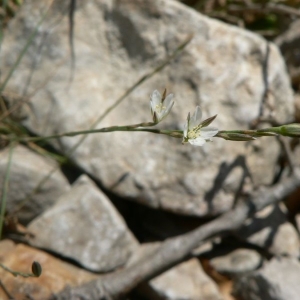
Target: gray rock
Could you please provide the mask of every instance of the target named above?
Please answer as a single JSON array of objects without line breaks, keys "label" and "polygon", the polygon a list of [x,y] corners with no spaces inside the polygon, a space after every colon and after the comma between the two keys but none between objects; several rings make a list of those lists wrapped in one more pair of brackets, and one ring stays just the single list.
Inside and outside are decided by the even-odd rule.
[{"label": "gray rock", "polygon": [[295,220],[298,232],[300,232],[300,214],[299,213],[295,216]]},{"label": "gray rock", "polygon": [[[171,113],[160,126],[167,128],[181,129],[188,113],[200,104],[206,117],[219,113],[214,125],[221,129],[248,128],[249,123],[258,116],[259,108],[265,90],[262,67],[266,54],[266,41],[254,34],[206,17],[176,1],[166,0],[149,1],[145,0],[123,1],[97,0],[82,2],[76,9],[74,42],[76,57],[76,67],[72,78],[70,64],[68,2],[57,1],[48,16],[8,84],[9,90],[20,94],[31,95],[32,112],[22,123],[38,134],[44,135],[62,132],[86,129],[119,97],[142,76],[157,66],[190,34],[194,35],[193,40],[183,53],[166,68],[137,89],[99,125],[106,126],[138,123],[151,120],[149,109],[149,94],[155,89],[161,90],[166,87],[174,93],[176,102]],[[178,213],[201,216],[214,215],[224,212],[232,206],[239,185],[233,183],[242,181],[245,175],[250,173],[255,185],[272,183],[279,150],[277,142],[272,138],[264,138],[253,143],[230,142],[215,138],[214,142],[199,148],[181,144],[179,140],[145,133],[132,133],[121,132],[94,134],[89,136],[73,155],[74,162],[100,181],[108,189],[116,194],[153,207],[161,208]],[[32,0],[24,3],[19,13],[10,24],[1,50],[3,79],[17,58],[28,36],[35,28],[37,17],[44,8],[44,2]],[[283,60],[276,46],[271,43],[268,69],[270,96],[268,107],[274,107],[273,113],[280,122],[288,122],[293,116],[292,92]],[[67,137],[53,143],[61,152],[66,152],[79,141],[80,137]]]},{"label": "gray rock", "polygon": [[[209,299],[214,300],[223,299],[219,291],[217,286],[214,282],[203,270],[197,258],[193,258],[172,268],[150,281],[139,286],[136,291],[147,299],[163,299],[165,300],[170,299],[203,300],[207,300]],[[149,243],[141,244],[131,257],[127,264],[129,267],[135,264],[140,260],[145,259],[157,250],[160,243]],[[204,244],[208,246],[208,243]]]},{"label": "gray rock", "polygon": [[274,258],[261,269],[246,275],[237,277],[234,286],[234,295],[243,299],[244,300],[295,300],[299,300],[300,290],[299,280],[300,274],[300,265],[298,260],[294,260],[290,258],[285,258]]},{"label": "gray rock", "polygon": [[210,260],[210,265],[220,273],[224,273],[232,275],[233,274],[238,274],[247,272],[252,271],[258,268],[262,263],[262,258],[260,254],[253,250],[247,249],[238,249],[226,255],[217,257]]},{"label": "gray rock", "polygon": [[1,263],[6,266],[8,266],[13,270],[17,270],[20,272],[29,272],[29,267],[34,261],[38,261],[42,266],[42,274],[40,278],[27,278],[20,276],[13,276],[8,272],[1,268],[0,271],[1,282],[9,293],[9,295],[0,290],[0,300],[27,299],[26,295],[30,295],[30,299],[36,299],[43,300],[50,299],[52,294],[60,292],[65,286],[73,287],[87,282],[97,278],[97,275],[82,269],[69,262],[65,262],[50,254],[21,243],[16,244],[9,240],[2,240],[0,243],[0,255],[2,259]]},{"label": "gray rock", "polygon": [[299,236],[296,230],[292,224],[288,222],[287,216],[282,205],[271,205],[256,214],[254,218],[248,220],[244,226],[237,233],[238,237],[246,240],[251,243],[261,247],[273,254],[278,255],[288,255],[298,257],[299,255],[300,245]]},{"label": "gray rock", "polygon": [[95,271],[104,272],[112,270],[125,264],[132,252],[137,247],[138,243],[126,226],[125,222],[107,198],[86,175],[82,175],[75,183],[70,191],[62,196],[56,204],[50,209],[30,223],[28,229],[34,236],[29,242],[32,245],[50,250],[68,258],[73,259],[88,269]]},{"label": "gray rock", "polygon": [[213,280],[206,275],[197,259],[192,259],[188,261],[180,264],[159,276],[154,279],[150,281],[149,285],[162,299],[171,300],[179,300],[183,299],[188,300],[218,300],[223,298],[218,290],[217,285],[213,281]]},{"label": "gray rock", "polygon": [[[37,189],[41,181],[52,172],[55,167],[57,167],[57,163],[49,157],[42,156],[34,152],[23,146],[19,145],[14,148],[9,180],[9,188],[7,196],[7,212],[18,217],[19,222],[26,224],[55,203],[60,195],[69,190],[70,186],[67,180],[62,173],[59,168],[53,173],[41,188]],[[2,188],[7,168],[9,153],[9,149],[8,148],[0,150],[0,185]]]},{"label": "gray rock", "polygon": [[300,122],[300,96],[299,94],[295,94],[295,117],[297,122]]}]

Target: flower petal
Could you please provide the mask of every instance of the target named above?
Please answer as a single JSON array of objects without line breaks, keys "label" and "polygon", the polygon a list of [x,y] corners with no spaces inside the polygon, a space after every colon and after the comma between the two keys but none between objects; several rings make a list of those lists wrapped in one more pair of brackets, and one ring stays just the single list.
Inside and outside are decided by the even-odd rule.
[{"label": "flower petal", "polygon": [[188,130],[188,126],[189,122],[187,119],[185,123],[184,122],[184,127],[183,134],[184,138],[187,138]]},{"label": "flower petal", "polygon": [[164,111],[158,112],[156,111],[157,118],[157,122],[160,122],[165,116],[165,112]]},{"label": "flower petal", "polygon": [[173,101],[174,103],[173,99],[174,95],[173,94],[169,94],[165,99],[164,102],[164,106],[168,107]]},{"label": "flower petal", "polygon": [[151,99],[149,103],[150,105],[150,109],[152,116],[154,113],[153,106],[152,102],[153,103]]},{"label": "flower petal", "polygon": [[195,146],[203,146],[206,142],[206,140],[204,138],[200,137],[199,137],[195,139],[190,139],[188,140],[190,144],[194,145]]},{"label": "flower petal", "polygon": [[205,139],[209,139],[214,136],[218,133],[218,129],[214,127],[203,127],[205,128],[201,128],[200,135],[201,137]]},{"label": "flower petal", "polygon": [[152,109],[154,112],[156,105],[159,105],[161,103],[162,97],[158,90],[154,90],[150,98],[150,100],[152,103]]},{"label": "flower petal", "polygon": [[197,106],[195,111],[192,117],[191,118],[190,122],[190,126],[189,128],[191,129],[195,127],[200,124],[200,123],[202,116],[202,111],[200,107],[201,106]]},{"label": "flower petal", "polygon": [[166,109],[164,113],[164,117],[168,115],[174,104],[174,103],[173,99],[166,108]]}]

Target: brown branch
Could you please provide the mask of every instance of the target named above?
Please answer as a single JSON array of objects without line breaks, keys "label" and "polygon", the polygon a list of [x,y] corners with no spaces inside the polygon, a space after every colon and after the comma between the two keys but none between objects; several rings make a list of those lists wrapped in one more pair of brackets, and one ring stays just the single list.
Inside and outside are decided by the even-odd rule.
[{"label": "brown branch", "polygon": [[230,15],[225,12],[219,12],[214,11],[206,13],[209,17],[216,18],[224,21],[228,23],[233,24],[241,28],[245,28],[245,26],[244,22],[241,18],[231,15]]},{"label": "brown branch", "polygon": [[296,160],[294,156],[290,147],[290,142],[287,138],[282,136],[278,136],[277,139],[278,140],[283,151],[287,162],[292,173],[295,169],[297,165]]},{"label": "brown branch", "polygon": [[267,103],[268,97],[270,91],[269,90],[268,72],[268,68],[270,53],[270,46],[268,42],[267,41],[266,48],[266,53],[265,58],[262,65],[262,75],[264,86],[264,91],[262,97],[259,110],[259,117],[261,117],[264,115],[264,111],[266,103]]},{"label": "brown branch", "polygon": [[245,12],[260,13],[258,14],[265,13],[269,13],[271,12],[281,14],[286,14],[293,15],[299,17],[300,17],[300,10],[292,7],[280,4],[272,3],[268,3],[264,5],[256,5],[254,4],[243,7],[238,5],[229,5],[228,8],[228,12],[235,13]]},{"label": "brown branch", "polygon": [[262,188],[249,196],[249,198],[241,201],[231,210],[210,222],[188,233],[166,240],[149,255],[139,260],[133,265],[111,274],[99,278],[81,286],[73,288],[68,288],[51,298],[57,300],[78,299],[85,300],[108,299],[106,300],[119,299],[133,289],[139,284],[153,278],[177,264],[183,261],[191,256],[193,250],[199,246],[204,241],[217,235],[226,235],[240,228],[244,221],[258,211],[271,204],[277,203],[287,196],[296,189],[300,187],[300,169],[296,169],[291,177],[272,187],[268,188]]},{"label": "brown branch", "polygon": [[3,291],[4,293],[8,298],[9,299],[14,299],[14,298],[9,292],[5,286],[0,279],[0,287]]}]

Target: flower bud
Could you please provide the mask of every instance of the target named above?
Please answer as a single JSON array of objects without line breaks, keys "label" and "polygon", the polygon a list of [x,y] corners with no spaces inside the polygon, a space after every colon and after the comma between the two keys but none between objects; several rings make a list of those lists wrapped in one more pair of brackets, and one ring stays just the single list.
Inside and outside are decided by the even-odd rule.
[{"label": "flower bud", "polygon": [[280,134],[291,137],[296,137],[300,138],[300,124],[298,123],[293,123],[295,124],[291,124],[280,126]]},{"label": "flower bud", "polygon": [[256,140],[256,138],[252,136],[245,134],[237,133],[233,133],[219,132],[217,135],[217,136],[225,139],[225,140],[238,141],[247,141]]},{"label": "flower bud", "polygon": [[35,277],[39,277],[42,273],[42,268],[40,264],[37,262],[35,260],[32,264],[32,272]]},{"label": "flower bud", "polygon": [[154,123],[158,123],[162,121],[169,113],[173,105],[174,105],[173,94],[168,94],[170,95],[166,96],[166,89],[165,89],[162,96],[156,89],[153,93],[150,98],[150,108],[153,120]]},{"label": "flower bud", "polygon": [[298,123],[292,123],[294,124],[289,124],[276,127],[274,127],[263,129],[258,130],[258,132],[269,133],[274,133],[285,136],[294,137],[300,137],[300,124]]}]

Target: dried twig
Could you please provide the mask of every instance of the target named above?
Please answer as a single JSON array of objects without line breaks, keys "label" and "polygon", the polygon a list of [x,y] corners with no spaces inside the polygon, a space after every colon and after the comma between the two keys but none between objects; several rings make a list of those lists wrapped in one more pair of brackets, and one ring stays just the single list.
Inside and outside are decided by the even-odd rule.
[{"label": "dried twig", "polygon": [[131,266],[127,267],[120,271],[102,277],[76,288],[68,288],[56,295],[53,295],[51,299],[59,300],[68,299],[79,299],[84,300],[107,299],[107,300],[118,299],[125,295],[141,283],[151,279],[191,256],[193,250],[206,240],[218,235],[226,235],[240,228],[246,219],[253,215],[256,212],[271,204],[277,203],[287,196],[296,189],[300,187],[300,169],[295,169],[292,176],[272,187],[266,188],[262,188],[250,195],[248,199],[240,202],[230,211],[210,222],[190,232],[165,241],[149,255],[141,259]]},{"label": "dried twig", "polygon": [[8,298],[9,299],[14,299],[14,298],[9,292],[5,286],[0,279],[0,286],[3,291]]},{"label": "dried twig", "polygon": [[299,17],[300,17],[300,10],[292,7],[281,4],[272,3],[268,3],[264,5],[255,4],[247,5],[248,6],[230,5],[228,7],[228,12],[232,13],[249,12],[262,14],[260,13],[269,13],[271,12],[281,14],[286,14],[293,15]]},{"label": "dried twig", "polygon": [[267,43],[266,48],[266,53],[265,58],[262,65],[262,74],[264,85],[264,90],[261,101],[259,111],[259,117],[265,116],[264,115],[264,111],[266,103],[267,103],[269,91],[268,70],[269,59],[270,55],[270,47],[269,43]]},{"label": "dried twig", "polygon": [[293,154],[291,150],[290,143],[290,141],[286,138],[282,136],[278,136],[277,138],[281,146],[285,156],[288,164],[290,168],[291,172],[295,172],[294,171],[296,167],[297,166],[296,161]]}]

